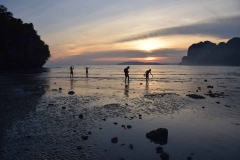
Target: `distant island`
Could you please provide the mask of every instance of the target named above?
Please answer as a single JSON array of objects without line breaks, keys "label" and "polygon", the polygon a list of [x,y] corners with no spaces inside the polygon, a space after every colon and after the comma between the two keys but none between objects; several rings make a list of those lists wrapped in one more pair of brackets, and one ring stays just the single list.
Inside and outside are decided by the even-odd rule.
[{"label": "distant island", "polygon": [[179,63],[179,65],[213,65],[234,66],[240,66],[240,38],[236,37],[231,39],[226,43],[222,42],[221,41],[218,45],[209,41],[200,42],[195,44],[192,44],[188,49],[187,56],[182,57],[182,62]]},{"label": "distant island", "polygon": [[14,18],[11,12],[8,11],[7,8],[0,4],[0,62],[0,70],[19,69],[25,69],[40,68],[44,65],[50,56],[49,46],[42,41],[40,37],[34,29],[33,23],[23,23],[21,19]]},{"label": "distant island", "polygon": [[152,62],[144,62],[134,61],[130,61],[128,62],[124,62],[116,64],[119,65],[161,65],[163,64]]}]

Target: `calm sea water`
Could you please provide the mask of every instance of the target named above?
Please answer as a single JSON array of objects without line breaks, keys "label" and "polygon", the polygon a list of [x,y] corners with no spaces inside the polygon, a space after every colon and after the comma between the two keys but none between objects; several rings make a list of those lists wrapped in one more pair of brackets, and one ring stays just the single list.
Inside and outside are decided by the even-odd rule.
[{"label": "calm sea water", "polygon": [[[149,66],[143,65],[131,65],[129,71],[131,88],[141,92],[143,91],[150,91],[155,88],[155,89],[159,88],[163,90],[172,90],[175,92],[178,90],[186,93],[190,90],[197,90],[197,88],[204,84],[207,85],[220,86],[221,90],[219,91],[227,91],[231,92],[237,90],[240,82],[240,67],[213,66],[189,66],[167,65],[153,65]],[[90,66],[89,73],[87,76],[86,74],[84,66],[75,66],[74,73],[74,83],[71,83],[71,88],[77,87],[96,88],[100,85],[106,89],[123,89],[120,84],[124,84],[124,69],[128,66],[116,65],[97,65],[95,66]],[[56,81],[69,82],[70,70],[70,66],[64,66],[66,67],[50,68],[49,72],[41,74],[42,78],[47,78],[50,82],[55,83]],[[144,85],[139,87],[139,83],[145,84],[145,79],[144,74],[148,69],[152,70],[153,78],[150,74],[150,87]],[[207,83],[203,83],[206,78],[208,81]],[[207,92],[207,90],[202,90]]]},{"label": "calm sea water", "polygon": [[[147,69],[152,69],[152,74],[154,75],[151,79],[154,81],[176,81],[183,80],[187,78],[196,78],[201,77],[217,79],[234,79],[239,80],[240,74],[240,67],[236,67],[214,66],[189,66],[167,65],[153,65],[149,66],[145,65],[132,65],[129,70],[130,78],[138,81],[144,80],[144,74]],[[124,69],[128,66],[118,65],[96,65],[94,66],[90,66],[88,77],[92,79],[97,79],[102,78],[100,79],[118,80],[122,80],[124,76]],[[64,67],[50,68],[50,74],[45,74],[41,75],[51,78],[69,78],[70,70],[70,66],[66,66]],[[74,66],[74,78],[81,80],[80,79],[86,78],[85,70],[84,66]]]}]

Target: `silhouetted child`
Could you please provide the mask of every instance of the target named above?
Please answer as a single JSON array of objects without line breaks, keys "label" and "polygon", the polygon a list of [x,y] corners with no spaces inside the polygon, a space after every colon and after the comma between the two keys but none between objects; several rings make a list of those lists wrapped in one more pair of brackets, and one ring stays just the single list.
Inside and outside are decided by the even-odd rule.
[{"label": "silhouetted child", "polygon": [[88,74],[88,69],[90,69],[90,67],[85,67],[86,71],[86,74]]},{"label": "silhouetted child", "polygon": [[131,67],[128,66],[128,67],[124,69],[125,77],[125,84],[126,82],[127,77],[128,79],[128,84],[129,82],[129,70],[127,70]]},{"label": "silhouetted child", "polygon": [[70,68],[70,78],[73,78],[73,71],[74,67],[72,65]]},{"label": "silhouetted child", "polygon": [[151,69],[150,69],[146,71],[145,74],[146,78],[146,82],[148,82],[149,78],[149,74],[151,74],[153,78],[153,75],[151,73]]}]

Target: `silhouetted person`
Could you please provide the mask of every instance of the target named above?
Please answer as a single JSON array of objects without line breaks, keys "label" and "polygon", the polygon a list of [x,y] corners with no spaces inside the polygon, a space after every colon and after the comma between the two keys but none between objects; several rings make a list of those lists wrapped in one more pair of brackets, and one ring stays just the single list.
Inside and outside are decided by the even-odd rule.
[{"label": "silhouetted person", "polygon": [[124,69],[125,77],[125,84],[126,82],[127,77],[128,79],[128,84],[129,82],[129,71],[127,70],[131,67],[128,66],[128,67]]},{"label": "silhouetted person", "polygon": [[86,70],[86,74],[88,74],[88,69],[90,69],[90,67],[84,67]]},{"label": "silhouetted person", "polygon": [[70,78],[73,78],[73,71],[74,67],[72,65],[70,68]]},{"label": "silhouetted person", "polygon": [[151,69],[150,69],[146,71],[145,74],[146,78],[146,82],[148,82],[149,78],[149,74],[151,74],[153,78],[153,75],[151,73]]}]

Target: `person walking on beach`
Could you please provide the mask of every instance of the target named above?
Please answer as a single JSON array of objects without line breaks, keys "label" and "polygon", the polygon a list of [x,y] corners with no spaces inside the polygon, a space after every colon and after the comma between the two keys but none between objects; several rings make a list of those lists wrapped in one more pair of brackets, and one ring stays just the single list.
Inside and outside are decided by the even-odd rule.
[{"label": "person walking on beach", "polygon": [[74,67],[72,65],[70,68],[70,78],[73,78],[73,71]]},{"label": "person walking on beach", "polygon": [[128,67],[124,69],[125,77],[125,82],[126,84],[126,79],[128,79],[128,84],[129,82],[129,67],[130,69],[129,65]]},{"label": "person walking on beach", "polygon": [[153,78],[153,75],[151,73],[151,69],[150,69],[146,71],[145,74],[146,78],[146,82],[148,82],[149,78],[149,74],[151,74]]}]

